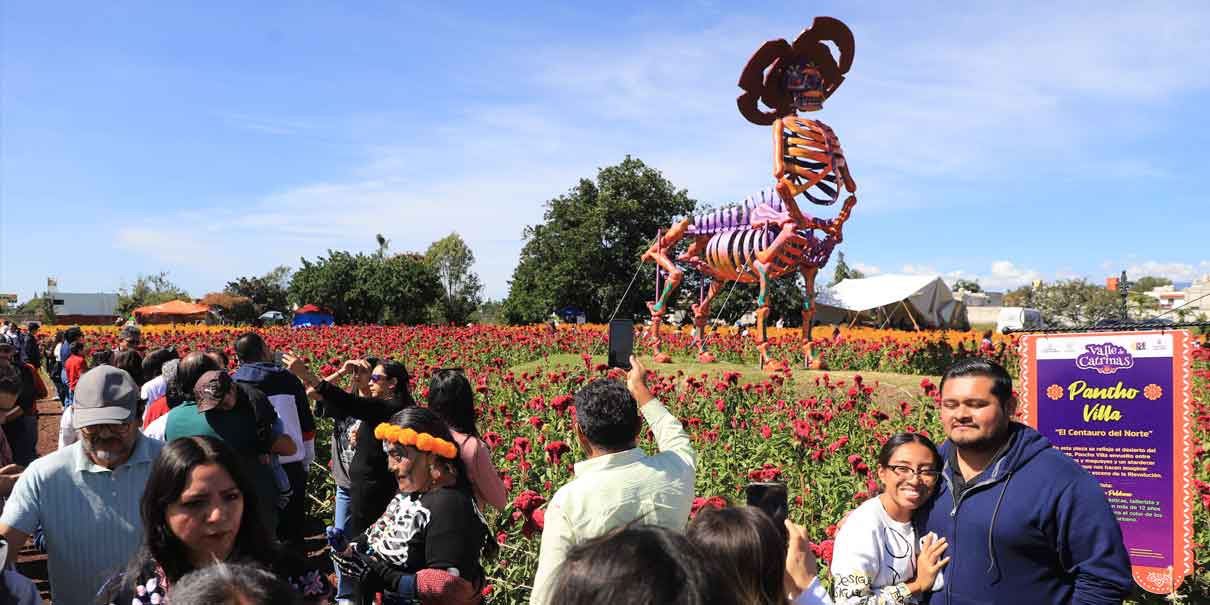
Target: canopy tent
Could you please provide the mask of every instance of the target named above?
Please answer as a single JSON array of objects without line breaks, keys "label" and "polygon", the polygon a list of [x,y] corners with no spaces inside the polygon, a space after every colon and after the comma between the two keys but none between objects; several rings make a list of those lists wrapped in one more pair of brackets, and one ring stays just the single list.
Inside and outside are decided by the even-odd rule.
[{"label": "canopy tent", "polygon": [[307,327],[335,325],[334,316],[324,308],[311,304],[307,304],[295,310],[292,321],[292,327]]},{"label": "canopy tent", "polygon": [[175,300],[160,304],[136,308],[132,312],[137,322],[143,324],[204,321],[208,318],[210,311],[209,306],[180,300]]},{"label": "canopy tent", "polygon": [[858,279],[847,279],[819,293],[817,301],[821,315],[835,316],[836,311],[842,312],[851,325],[863,320],[879,327],[895,327],[907,329],[938,328],[966,329],[968,325],[965,306],[954,298],[950,289],[939,276],[895,275],[890,274]]}]

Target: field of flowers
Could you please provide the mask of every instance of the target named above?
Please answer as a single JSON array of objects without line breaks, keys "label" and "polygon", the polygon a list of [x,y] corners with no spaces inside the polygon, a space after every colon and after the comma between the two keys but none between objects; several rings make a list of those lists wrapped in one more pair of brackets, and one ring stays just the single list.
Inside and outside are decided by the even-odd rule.
[{"label": "field of flowers", "polygon": [[[1014,371],[1017,363],[1014,341],[997,335],[990,346],[981,346],[978,333],[910,333],[843,328],[836,336],[817,330],[821,350],[834,374],[795,369],[751,381],[734,371],[686,374],[675,365],[655,367],[652,389],[690,430],[698,452],[697,508],[741,500],[743,486],[751,480],[787,482],[792,499],[792,519],[806,525],[823,562],[829,560],[836,519],[878,490],[872,466],[881,443],[895,431],[916,430],[941,439],[936,410],[937,387],[931,379],[958,355],[992,355]],[[296,330],[275,327],[262,331],[271,346],[297,352],[326,374],[343,360],[373,354],[405,361],[413,376],[413,392],[423,401],[428,377],[436,368],[463,367],[477,390],[480,426],[513,498],[509,511],[487,517],[502,547],[498,559],[486,563],[492,603],[525,603],[535,568],[545,503],[571,476],[572,464],[583,456],[570,430],[572,396],[585,381],[620,373],[603,366],[606,345],[601,327],[517,328],[482,326],[459,328],[362,326]],[[1195,419],[1197,497],[1195,539],[1198,545],[1210,543],[1210,369],[1210,350],[1197,353],[1195,385]],[[229,348],[238,331],[213,327],[150,327],[144,332],[148,346],[173,345],[180,349]],[[756,354],[750,339],[728,332],[712,336],[711,348],[721,360],[755,365]],[[1190,603],[1210,602],[1210,549],[1197,547],[1198,566],[1179,593]],[[861,372],[919,374],[912,393],[893,400],[881,397],[878,383]],[[802,361],[797,330],[775,335],[771,355],[798,368]],[[313,515],[330,519],[332,485],[324,473],[312,473]],[[695,352],[686,333],[672,334],[665,349],[688,362]],[[87,329],[90,346],[104,347],[116,338],[116,329]],[[1150,594],[1138,602],[1159,603],[1164,600]],[[327,447],[320,447],[321,464],[326,464]],[[654,447],[646,436],[642,447]]]}]

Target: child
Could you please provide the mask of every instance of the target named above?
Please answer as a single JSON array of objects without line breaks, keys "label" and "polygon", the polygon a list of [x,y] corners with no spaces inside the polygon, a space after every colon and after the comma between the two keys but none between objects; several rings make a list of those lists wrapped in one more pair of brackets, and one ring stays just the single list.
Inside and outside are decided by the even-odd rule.
[{"label": "child", "polygon": [[64,365],[68,388],[68,400],[64,406],[70,405],[74,400],[74,391],[79,380],[82,375],[88,368],[87,362],[83,356],[85,347],[83,340],[77,340],[70,345],[70,354]]}]

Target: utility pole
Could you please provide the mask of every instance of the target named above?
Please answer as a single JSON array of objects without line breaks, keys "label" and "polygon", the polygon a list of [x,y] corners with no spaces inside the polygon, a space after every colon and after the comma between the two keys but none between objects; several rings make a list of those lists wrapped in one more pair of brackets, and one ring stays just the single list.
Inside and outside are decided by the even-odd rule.
[{"label": "utility pole", "polygon": [[1129,321],[1128,312],[1128,297],[1130,286],[1130,284],[1127,279],[1127,274],[1125,270],[1123,270],[1119,279],[1118,288],[1121,300],[1121,319],[1124,323]]}]

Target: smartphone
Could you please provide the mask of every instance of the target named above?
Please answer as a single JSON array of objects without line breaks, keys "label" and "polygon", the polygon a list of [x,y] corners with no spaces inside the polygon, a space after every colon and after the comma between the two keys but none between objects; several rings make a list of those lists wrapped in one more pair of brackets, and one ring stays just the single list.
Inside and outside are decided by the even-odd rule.
[{"label": "smartphone", "polygon": [[634,329],[634,321],[627,319],[615,319],[609,323],[609,345],[607,366],[630,370],[630,358],[633,353]]},{"label": "smartphone", "polygon": [[281,367],[283,364],[283,352],[279,351],[275,351],[273,355],[274,362],[277,366]]},{"label": "smartphone", "polygon": [[787,534],[784,523],[788,515],[787,492],[786,484],[774,482],[755,482],[747,485],[745,490],[748,505],[759,508],[768,514],[773,520],[783,535]]}]

